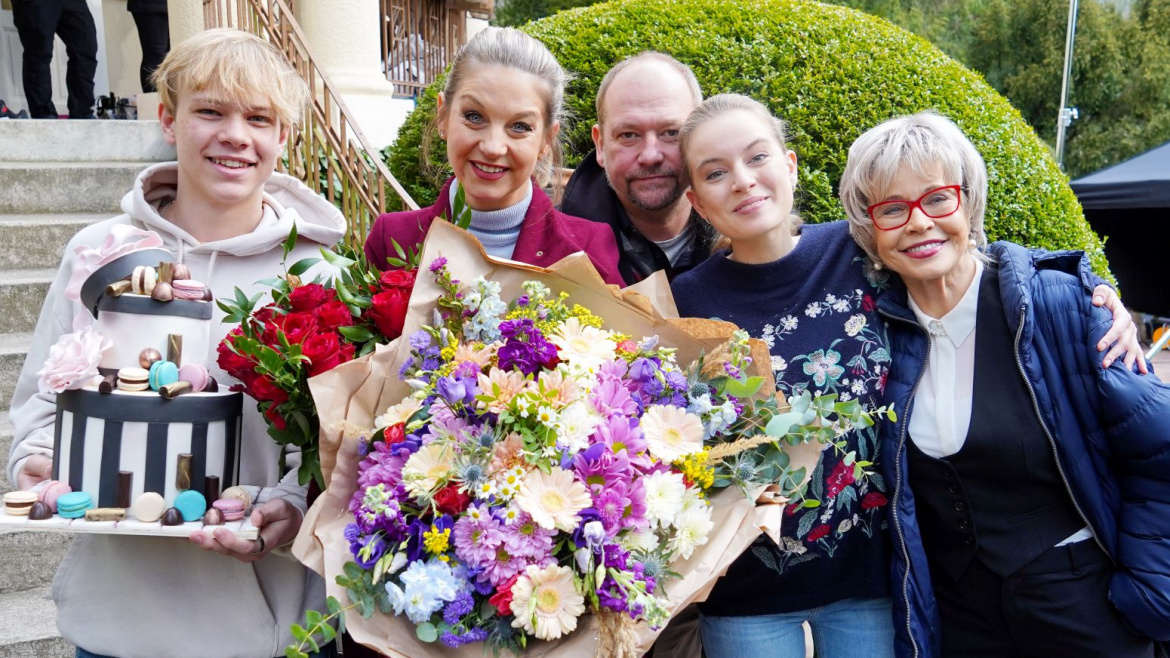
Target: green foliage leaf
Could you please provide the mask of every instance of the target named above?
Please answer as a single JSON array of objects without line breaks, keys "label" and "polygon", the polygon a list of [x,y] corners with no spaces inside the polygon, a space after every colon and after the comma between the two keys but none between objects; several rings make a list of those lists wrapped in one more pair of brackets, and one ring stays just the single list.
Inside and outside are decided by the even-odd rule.
[{"label": "green foliage leaf", "polygon": [[309,257],[296,262],[289,268],[288,273],[292,275],[299,276],[321,261],[321,258]]},{"label": "green foliage leaf", "polygon": [[287,237],[282,246],[283,252],[283,258],[287,258],[288,254],[295,248],[298,239],[297,224],[294,222]]},{"label": "green foliage leaf", "polygon": [[354,325],[356,326],[349,326],[339,327],[338,330],[345,338],[355,343],[363,343],[374,339],[374,334],[366,328]]},{"label": "green foliage leaf", "polygon": [[331,266],[341,269],[345,269],[355,264],[357,261],[346,257],[334,251],[322,247],[321,252],[323,259]]},{"label": "green foliage leaf", "polygon": [[749,398],[755,395],[760,389],[764,381],[763,377],[749,377],[747,380],[742,382],[734,379],[727,379],[724,390],[728,394],[741,399]]},{"label": "green foliage leaf", "polygon": [[439,636],[439,632],[435,625],[428,622],[424,622],[416,627],[416,635],[422,642],[431,643],[436,642]]}]

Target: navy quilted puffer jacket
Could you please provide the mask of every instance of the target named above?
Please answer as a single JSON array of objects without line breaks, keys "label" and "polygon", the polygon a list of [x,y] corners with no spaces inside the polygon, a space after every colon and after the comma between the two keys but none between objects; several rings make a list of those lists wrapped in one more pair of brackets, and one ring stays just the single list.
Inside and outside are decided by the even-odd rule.
[{"label": "navy quilted puffer jacket", "polygon": [[[1111,314],[1090,304],[1093,277],[1079,252],[1034,252],[1010,243],[994,243],[987,254],[999,265],[1001,292],[1010,326],[1016,338],[1016,360],[1034,394],[1032,403],[1056,451],[1062,476],[1078,509],[1117,568],[1110,585],[1110,600],[1133,629],[1157,641],[1170,641],[1170,388],[1152,375],[1142,376],[1128,370],[1120,360],[1105,370],[1095,346],[1111,325]],[[885,478],[894,488],[892,507],[893,552],[892,579],[898,654],[901,658],[932,658],[939,655],[940,625],[915,512],[914,495],[907,483],[907,423],[928,350],[927,337],[906,305],[905,288],[893,290],[879,301],[879,311],[887,323],[893,361],[886,390],[886,400],[897,405],[898,423],[886,423],[882,430]]]}]

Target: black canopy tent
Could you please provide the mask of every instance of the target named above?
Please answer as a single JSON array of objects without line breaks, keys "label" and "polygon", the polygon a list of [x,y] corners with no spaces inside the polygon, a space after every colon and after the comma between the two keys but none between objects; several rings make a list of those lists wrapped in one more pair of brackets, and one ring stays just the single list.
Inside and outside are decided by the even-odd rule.
[{"label": "black canopy tent", "polygon": [[1170,241],[1170,142],[1128,160],[1073,181],[1071,185],[1079,200],[1094,231],[1106,239],[1105,250],[1112,271],[1118,279],[1126,305],[1133,310],[1164,317],[1170,317],[1170,277],[1165,276],[1163,258]]}]

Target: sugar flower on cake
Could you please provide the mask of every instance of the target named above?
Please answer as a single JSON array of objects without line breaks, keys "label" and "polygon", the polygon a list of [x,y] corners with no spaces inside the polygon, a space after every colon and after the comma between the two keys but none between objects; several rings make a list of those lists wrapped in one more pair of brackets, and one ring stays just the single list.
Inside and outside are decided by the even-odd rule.
[{"label": "sugar flower on cake", "polygon": [[700,418],[679,407],[670,405],[653,405],[647,409],[642,419],[642,427],[651,455],[664,462],[671,463],[687,455],[701,450],[704,431]]},{"label": "sugar flower on cake", "polygon": [[62,335],[50,349],[50,354],[43,367],[39,372],[39,389],[42,394],[59,394],[66,390],[80,389],[99,375],[98,367],[104,352],[112,347],[112,342],[94,330],[92,326],[87,326],[73,333]]},{"label": "sugar flower on cake", "polygon": [[580,519],[578,513],[590,506],[592,500],[587,489],[573,477],[572,473],[553,466],[548,474],[538,471],[531,473],[526,477],[515,502],[542,527],[548,529],[558,529],[569,532],[575,529]]},{"label": "sugar flower on cake", "polygon": [[538,639],[554,640],[576,629],[578,617],[585,611],[584,597],[576,591],[572,570],[567,567],[553,565],[543,569],[533,566],[527,567],[522,575],[511,588],[511,610],[516,616],[512,623],[512,627],[521,628]]}]

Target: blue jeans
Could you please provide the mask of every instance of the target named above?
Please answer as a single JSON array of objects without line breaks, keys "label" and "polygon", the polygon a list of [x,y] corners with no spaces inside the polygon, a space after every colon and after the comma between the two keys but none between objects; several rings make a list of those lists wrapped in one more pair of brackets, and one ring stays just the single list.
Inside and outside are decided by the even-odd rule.
[{"label": "blue jeans", "polygon": [[[337,643],[333,642],[321,648],[320,652],[309,654],[309,658],[337,658]],[[78,646],[76,650],[75,658],[112,658],[110,657],[92,653],[87,651]]]},{"label": "blue jeans", "polygon": [[877,599],[849,599],[809,610],[781,614],[750,616],[700,616],[700,631],[704,652],[708,658],[802,658],[806,655],[805,638],[802,623],[809,622],[818,658],[894,658],[894,638],[892,602],[889,598]]}]

